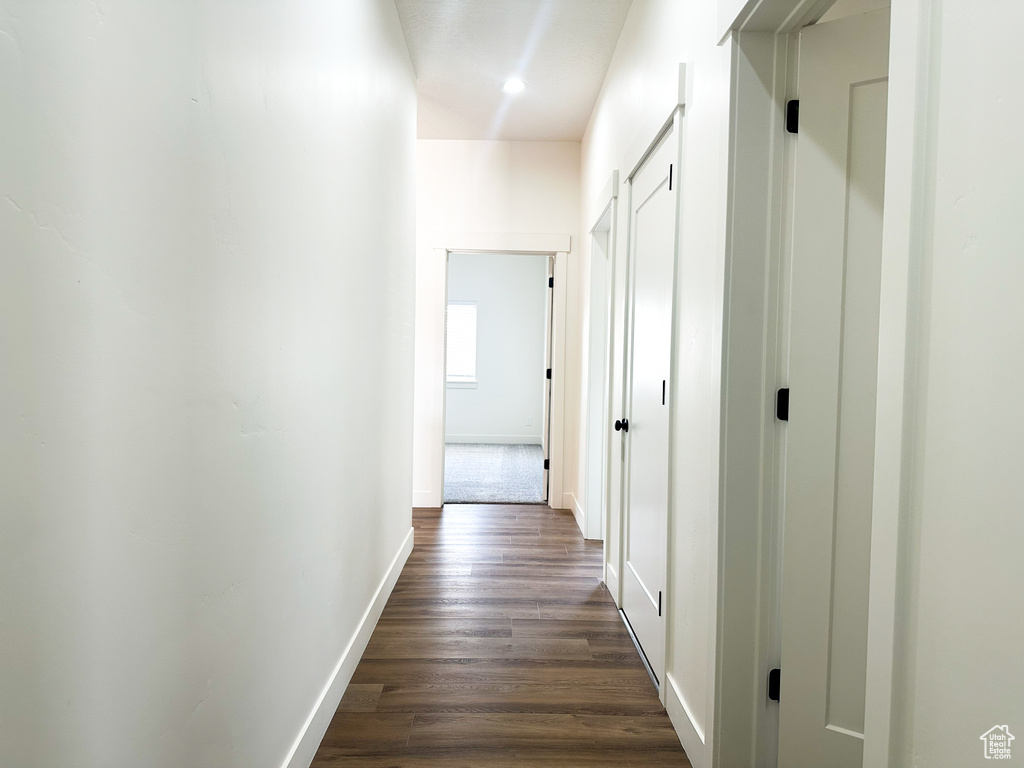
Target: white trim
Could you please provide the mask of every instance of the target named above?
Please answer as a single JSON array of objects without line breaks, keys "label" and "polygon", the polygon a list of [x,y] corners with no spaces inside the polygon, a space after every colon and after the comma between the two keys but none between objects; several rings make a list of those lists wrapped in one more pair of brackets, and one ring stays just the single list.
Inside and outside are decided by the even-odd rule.
[{"label": "white trim", "polygon": [[783,172],[786,162],[786,135],[781,121],[786,94],[787,38],[773,33],[742,31],[731,39],[730,127],[723,323],[719,465],[718,554],[712,744],[714,764],[775,766],[779,708],[766,700],[767,671],[778,664],[777,605],[778,512],[775,504],[780,430],[774,419],[774,389],[784,385],[778,359],[780,272],[782,262]]},{"label": "white trim", "polygon": [[418,508],[437,508],[437,495],[429,490],[413,490],[413,507]]},{"label": "white trim", "polygon": [[663,696],[666,710],[690,762],[696,768],[704,768],[709,765],[706,746],[705,735],[696,727],[694,719],[676,682],[671,673],[666,673],[665,678],[667,685],[662,686]]},{"label": "white trim", "polygon": [[[575,515],[575,509],[576,505],[575,501],[575,497],[573,493],[568,491],[566,491],[560,495],[561,502],[556,508],[571,511]],[[551,501],[553,502],[556,497],[552,496]]]},{"label": "white trim", "polygon": [[917,212],[920,201],[915,191],[924,189],[922,156],[930,93],[928,66],[932,43],[931,5],[923,0],[909,0],[893,4],[890,10],[890,49],[880,296],[880,313],[869,588],[866,687],[865,691],[864,768],[886,768],[891,764],[892,722],[900,560],[900,518],[909,488],[903,472],[911,464],[912,434],[909,422],[913,414],[913,371],[906,362],[916,340],[911,318],[914,314],[911,281],[919,259],[922,234]]},{"label": "white trim", "polygon": [[494,435],[470,434],[452,435],[450,434],[445,436],[446,443],[472,444],[474,443],[489,444],[511,444],[542,445],[542,437],[540,434],[534,435]]},{"label": "white trim", "polygon": [[467,233],[435,233],[432,238],[433,248],[454,252],[540,253],[547,254],[571,251],[571,236],[567,234]]},{"label": "white trim", "polygon": [[592,222],[589,233],[593,234],[601,224],[613,201],[618,198],[619,192],[619,173],[617,169],[612,171],[609,178],[601,192],[597,197],[589,220]]},{"label": "white trim", "polygon": [[680,63],[678,67],[677,80],[663,92],[650,106],[646,116],[629,145],[622,162],[621,167],[628,170],[624,177],[627,181],[632,179],[649,153],[657,147],[658,139],[667,131],[671,129],[677,110],[686,107],[693,76],[693,64]]},{"label": "white trim", "polygon": [[395,584],[414,546],[414,529],[410,528],[401,546],[393,559],[351,638],[341,655],[283,763],[283,768],[306,768],[310,765],[323,738]]},{"label": "white trim", "polygon": [[[583,402],[580,453],[580,465],[583,471],[579,489],[586,502],[581,529],[585,538],[589,530],[592,539],[604,541],[608,540],[610,527],[610,476],[612,444],[608,431],[612,422],[613,356],[614,348],[613,325],[613,295],[614,289],[619,180],[618,170],[613,170],[595,206],[597,213],[589,230],[590,243],[587,303],[582,312],[586,329],[584,344],[586,360],[582,367],[585,383],[585,398]],[[593,461],[591,454],[594,424],[589,421],[597,386],[601,391],[601,447],[600,482],[601,496],[596,505],[591,498]],[[603,324],[604,344],[602,349],[603,363],[600,380],[596,382],[592,376],[592,365],[595,301],[600,301],[603,306]],[[596,258],[595,242],[599,237],[604,239],[603,267],[605,271],[605,289],[603,295],[596,297],[593,293]],[[606,560],[607,542],[602,553]]]},{"label": "white trim", "polygon": [[[436,478],[438,485],[436,493],[425,506],[444,506],[445,452],[447,417],[447,321],[445,317],[441,327],[441,376],[443,383],[440,392],[441,403],[440,414],[440,433],[439,472]],[[433,258],[443,260],[443,290],[441,311],[446,313],[448,302],[448,285],[449,251],[443,248],[432,248]]]},{"label": "white trim", "polygon": [[[629,167],[629,159],[635,157],[637,161],[626,179],[627,218],[627,272],[626,293],[627,297],[624,399],[626,418],[631,418],[635,321],[634,299],[636,263],[634,249],[633,216],[635,176],[649,156],[658,151],[664,141],[676,141],[671,153],[678,180],[684,177],[683,164],[685,141],[685,111],[682,105],[675,105],[663,125],[650,118],[641,129],[657,131],[646,136],[646,146],[640,150],[642,136],[638,132],[623,167]],[[675,553],[672,544],[674,533],[673,516],[670,509],[665,526],[665,577],[662,622],[664,648],[660,668],[651,667],[657,680],[665,680],[672,664],[673,588]],[[677,313],[679,308],[678,285],[683,184],[679,182],[671,193],[674,197],[671,302],[670,372],[677,371]],[[632,459],[630,441],[626,441],[625,469],[623,474],[621,515],[622,525],[619,546],[621,569],[624,577],[627,568],[633,568],[626,558],[629,523],[629,497]],[[668,451],[665,459],[671,471],[673,459],[675,402],[674,379],[670,384],[668,403]],[[676,98],[685,101],[688,66],[680,63],[678,86],[675,90]],[[673,489],[672,472],[668,472],[667,497],[671,503]],[[639,578],[641,587],[655,606],[659,604]],[[666,687],[661,686],[659,697],[665,703]]]},{"label": "white trim", "polygon": [[582,535],[585,537],[585,521],[584,512],[579,502],[573,493],[566,491],[563,495],[563,508],[571,511],[575,521]]},{"label": "white trim", "polygon": [[[443,306],[448,307],[448,257],[450,253],[509,253],[540,254],[554,257],[553,313],[551,319],[551,362],[552,372],[549,409],[550,437],[548,448],[548,501],[562,498],[563,484],[566,356],[568,265],[572,236],[557,234],[476,233],[434,233],[433,238],[435,258],[444,259],[444,289]],[[441,373],[445,383],[441,390],[441,406],[440,465],[438,494],[431,494],[425,506],[434,506],[444,498],[444,455],[447,381],[445,375],[446,338],[442,336]]]},{"label": "white trim", "polygon": [[620,608],[619,589],[619,578],[614,564],[606,559],[604,565],[604,581],[609,592],[617,608]]},{"label": "white trim", "polygon": [[562,497],[564,481],[565,396],[566,364],[568,263],[569,251],[555,252],[554,275],[554,294],[552,324],[552,373],[549,458],[550,462],[548,499],[556,499]]},{"label": "white trim", "polygon": [[[629,319],[631,315],[631,298],[629,229],[631,185],[622,181],[617,171],[620,180],[615,200],[611,201],[612,216],[610,238],[611,246],[609,283],[610,287],[609,330],[609,370],[608,387],[609,405],[608,418],[611,423],[624,415],[628,403],[629,343]],[[616,605],[621,609],[623,586],[621,576],[625,554],[625,543],[628,472],[622,458],[623,442],[621,437],[612,436],[608,443],[608,497],[604,553],[606,583]],[[611,521],[613,498],[617,508],[618,524],[613,527]],[[609,553],[613,540],[617,550],[614,560],[610,559]],[[616,498],[612,496],[613,477],[617,478]]]},{"label": "white trim", "polygon": [[765,32],[776,34],[784,34],[816,21],[834,4],[836,0],[748,0],[745,4],[735,15],[732,21],[723,23],[720,32],[720,45],[726,41],[732,31]]},{"label": "white trim", "polygon": [[[670,130],[674,130],[676,145],[674,152],[676,180],[671,289],[671,318],[670,377],[668,397],[668,450],[666,459],[669,467],[667,497],[670,508],[666,521],[666,563],[664,605],[664,664],[660,679],[670,680],[669,671],[674,665],[674,594],[676,551],[673,545],[676,533],[675,517],[671,508],[675,485],[672,469],[674,465],[677,433],[676,418],[677,408],[676,373],[679,369],[678,328],[680,306],[679,283],[681,248],[681,229],[683,218],[683,183],[685,168],[686,122],[685,101],[688,68],[692,74],[693,69],[681,64],[679,70],[679,105],[673,112]],[[668,695],[667,690],[672,686],[662,686],[661,697],[664,704]],[[629,399],[632,399],[632,382]],[[708,670],[709,678],[713,670]]]}]

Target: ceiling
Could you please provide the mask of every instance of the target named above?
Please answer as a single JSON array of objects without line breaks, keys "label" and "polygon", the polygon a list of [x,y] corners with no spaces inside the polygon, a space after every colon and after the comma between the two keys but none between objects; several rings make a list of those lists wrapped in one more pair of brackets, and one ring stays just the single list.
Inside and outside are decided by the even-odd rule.
[{"label": "ceiling", "polygon": [[[580,141],[585,130],[632,0],[395,0],[417,75],[419,139],[482,139],[560,141]],[[512,96],[501,92],[502,81],[516,75],[528,83],[525,92]]]}]

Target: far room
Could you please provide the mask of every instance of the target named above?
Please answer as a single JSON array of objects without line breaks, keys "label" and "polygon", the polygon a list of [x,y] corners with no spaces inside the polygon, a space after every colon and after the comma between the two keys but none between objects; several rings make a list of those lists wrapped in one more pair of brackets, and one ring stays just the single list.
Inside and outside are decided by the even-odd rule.
[{"label": "far room", "polygon": [[453,253],[448,255],[445,360],[444,503],[540,503],[547,500],[545,449],[548,435],[550,307],[548,281],[550,257],[541,254]]}]

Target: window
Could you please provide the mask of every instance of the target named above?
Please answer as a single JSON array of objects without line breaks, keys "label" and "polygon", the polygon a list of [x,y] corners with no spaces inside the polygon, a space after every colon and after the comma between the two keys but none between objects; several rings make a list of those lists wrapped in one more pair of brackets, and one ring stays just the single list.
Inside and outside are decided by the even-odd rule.
[{"label": "window", "polygon": [[446,380],[450,385],[476,385],[477,326],[477,302],[449,302],[447,306],[446,325],[447,344],[446,353]]}]

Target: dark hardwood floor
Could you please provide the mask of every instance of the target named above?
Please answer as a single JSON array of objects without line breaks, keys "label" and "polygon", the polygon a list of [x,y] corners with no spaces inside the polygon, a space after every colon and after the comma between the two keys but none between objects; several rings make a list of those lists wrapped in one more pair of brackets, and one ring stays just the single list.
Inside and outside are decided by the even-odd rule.
[{"label": "dark hardwood floor", "polygon": [[570,512],[537,505],[449,505],[442,510],[414,510],[415,546],[313,762],[313,766],[491,768],[655,767],[690,765],[601,578],[601,544],[584,542]]}]

